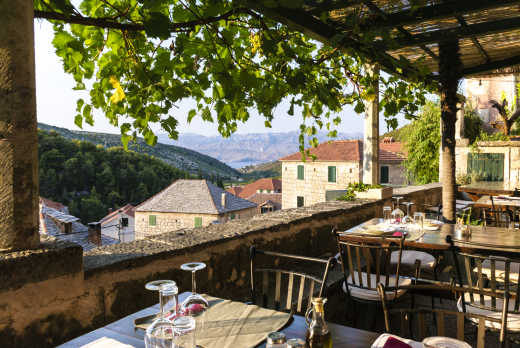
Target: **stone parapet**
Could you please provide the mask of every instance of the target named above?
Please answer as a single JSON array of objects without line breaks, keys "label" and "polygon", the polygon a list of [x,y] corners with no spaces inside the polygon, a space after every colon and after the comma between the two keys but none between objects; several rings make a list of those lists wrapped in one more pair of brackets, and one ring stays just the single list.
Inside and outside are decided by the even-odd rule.
[{"label": "stone parapet", "polygon": [[[17,286],[5,287],[0,298],[0,307],[4,309],[0,317],[0,342],[7,342],[14,346],[53,346],[113,321],[157,302],[157,293],[144,289],[145,282],[156,279],[174,279],[182,292],[190,289],[190,274],[180,270],[180,264],[191,261],[202,261],[208,265],[207,270],[197,273],[199,290],[212,295],[239,300],[247,300],[249,292],[249,249],[252,244],[263,249],[310,256],[334,255],[337,249],[335,239],[331,232],[333,227],[347,229],[375,216],[381,216],[383,205],[388,205],[390,201],[374,200],[358,200],[354,202],[325,202],[306,207],[276,211],[246,220],[233,221],[201,228],[174,231],[127,243],[101,247],[84,253],[82,263],[77,249],[62,248],[55,256],[48,256],[53,262],[40,266],[49,273],[34,274],[18,281],[8,280]],[[406,199],[439,204],[440,200],[440,184],[402,190]],[[22,261],[20,268],[22,272],[28,268]],[[18,272],[18,267],[10,272]]]}]

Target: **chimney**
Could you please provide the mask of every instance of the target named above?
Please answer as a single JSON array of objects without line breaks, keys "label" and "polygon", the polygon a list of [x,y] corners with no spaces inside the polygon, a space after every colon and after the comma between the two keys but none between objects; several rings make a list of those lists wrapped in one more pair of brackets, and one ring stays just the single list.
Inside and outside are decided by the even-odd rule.
[{"label": "chimney", "polygon": [[113,212],[113,208],[108,208],[108,214],[111,214]]},{"label": "chimney", "polygon": [[226,193],[224,192],[222,192],[221,197],[221,205],[224,209],[226,206]]},{"label": "chimney", "polygon": [[101,246],[101,224],[98,222],[93,222],[88,224],[88,241],[98,246]]}]

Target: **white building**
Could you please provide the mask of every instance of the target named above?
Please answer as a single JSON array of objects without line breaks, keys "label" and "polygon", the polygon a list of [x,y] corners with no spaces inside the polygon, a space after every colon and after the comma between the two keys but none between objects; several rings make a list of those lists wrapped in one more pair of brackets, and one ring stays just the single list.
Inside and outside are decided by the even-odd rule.
[{"label": "white building", "polygon": [[122,242],[132,242],[135,238],[135,207],[129,204],[128,204],[110,213],[99,221],[101,224],[101,234],[107,236]]}]

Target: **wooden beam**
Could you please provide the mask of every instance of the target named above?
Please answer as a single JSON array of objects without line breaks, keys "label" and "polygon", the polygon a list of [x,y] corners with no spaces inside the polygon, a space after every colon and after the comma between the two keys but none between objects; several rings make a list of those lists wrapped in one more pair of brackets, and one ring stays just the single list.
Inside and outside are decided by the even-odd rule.
[{"label": "wooden beam", "polygon": [[494,61],[476,66],[463,69],[463,76],[467,76],[481,73],[494,70],[508,67],[520,64],[520,54],[519,56],[515,56],[498,61]]},{"label": "wooden beam", "polygon": [[[472,36],[471,39],[474,45],[478,50],[479,52],[483,57],[486,63],[490,63],[490,58],[489,56],[475,36]],[[464,18],[460,15],[455,16],[461,26],[465,27],[468,25]]]},{"label": "wooden beam", "polygon": [[[387,16],[386,13],[377,6],[370,0],[363,0],[363,3],[373,12],[378,15],[383,19],[387,20]],[[426,46],[424,45],[420,45],[421,49],[422,49],[435,60],[438,61],[438,59],[437,55]],[[401,26],[397,26],[396,28],[398,29],[400,33],[404,35],[407,38],[411,40],[413,38],[412,34],[411,34]]]},{"label": "wooden beam", "polygon": [[509,31],[520,28],[520,17],[515,17],[494,21],[486,22],[448,29],[438,30],[427,32],[420,34],[414,35],[413,39],[405,38],[398,38],[388,41],[386,45],[381,45],[381,48],[389,49],[393,50],[408,47],[432,44],[451,39],[458,39],[476,37],[480,35],[486,35]]}]

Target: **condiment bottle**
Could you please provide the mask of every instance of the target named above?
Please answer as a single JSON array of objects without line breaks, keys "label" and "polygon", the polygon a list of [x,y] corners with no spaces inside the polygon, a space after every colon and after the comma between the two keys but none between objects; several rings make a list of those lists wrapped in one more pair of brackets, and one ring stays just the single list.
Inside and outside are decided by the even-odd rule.
[{"label": "condiment bottle", "polygon": [[[312,306],[307,311],[306,316],[306,320],[309,327],[308,328],[306,334],[306,342],[309,348],[332,348],[332,342],[331,335],[329,331],[328,327],[325,321],[324,306],[326,299],[318,297],[312,299]],[[311,312],[312,314],[312,320],[311,317]]]},{"label": "condiment bottle", "polygon": [[286,336],[284,333],[278,332],[272,332],[268,334],[267,339],[266,348],[286,348],[287,346],[286,341]]},{"label": "condiment bottle", "polygon": [[305,348],[305,344],[306,345],[304,340],[297,338],[294,338],[287,340],[287,348]]}]

